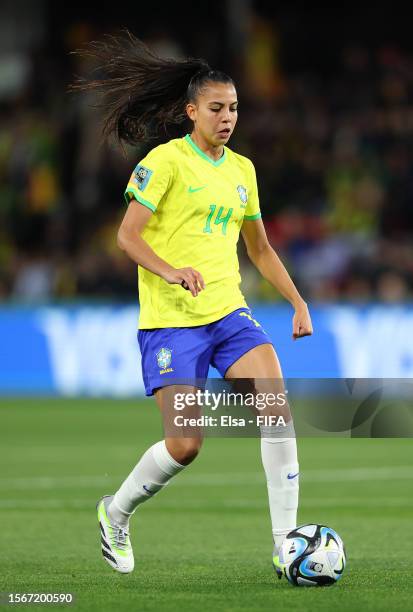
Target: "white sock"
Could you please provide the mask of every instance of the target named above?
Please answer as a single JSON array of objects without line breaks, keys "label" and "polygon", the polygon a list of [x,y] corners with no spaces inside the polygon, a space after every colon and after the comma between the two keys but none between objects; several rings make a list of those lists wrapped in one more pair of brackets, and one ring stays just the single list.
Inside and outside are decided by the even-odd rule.
[{"label": "white sock", "polygon": [[[290,420],[284,428],[277,427],[275,433],[268,428],[261,428],[261,457],[266,476],[273,537],[275,548],[276,555],[287,533],[296,527],[298,502],[299,484],[298,480],[299,466],[297,456],[297,448],[293,424]],[[281,437],[288,435],[292,437]]]},{"label": "white sock", "polygon": [[115,494],[113,499],[108,508],[108,512],[112,520],[123,527],[127,527],[129,519],[139,504],[145,502],[166,485],[173,476],[182,470],[185,466],[180,464],[173,459],[166,447],[165,441],[161,440],[149,448],[143,455],[137,464]]}]

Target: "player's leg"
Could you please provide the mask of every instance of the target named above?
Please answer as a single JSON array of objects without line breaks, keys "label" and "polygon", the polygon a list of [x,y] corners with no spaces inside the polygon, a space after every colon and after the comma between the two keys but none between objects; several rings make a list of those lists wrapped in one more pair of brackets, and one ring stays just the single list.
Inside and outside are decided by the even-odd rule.
[{"label": "player's leg", "polygon": [[[160,440],[148,448],[114,495],[104,496],[98,503],[98,513],[102,537],[102,553],[108,563],[117,570],[127,572],[133,570],[133,555],[129,539],[129,519],[138,507],[150,499],[168,483],[170,479],[192,461],[200,447],[201,441],[196,431],[192,438],[187,431],[170,432],[171,409],[174,393],[184,394],[195,391],[194,386],[196,380],[207,376],[210,353],[210,341],[202,326],[194,328],[172,328],[148,330],[139,330],[138,337],[142,360],[142,372],[147,396],[154,395],[161,410],[167,440]],[[197,409],[189,406],[178,414],[192,417]],[[177,380],[181,381],[183,387],[176,387]]]},{"label": "player's leg", "polygon": [[[272,392],[275,396],[285,391],[280,364],[270,338],[248,308],[243,308],[235,311],[214,325],[213,331],[216,343],[212,357],[212,365],[217,368],[221,375],[228,379],[249,379],[240,382],[252,383],[256,392]],[[281,405],[277,402],[277,406],[266,406],[264,412],[269,415],[275,414],[284,418],[286,423],[285,427],[261,427],[261,450],[262,460],[266,475],[274,544],[274,556],[276,561],[279,547],[285,536],[296,524],[298,501],[298,466],[295,434],[288,403]]]},{"label": "player's leg", "polygon": [[[298,479],[299,468],[297,456],[297,448],[293,424],[290,411],[287,402],[280,407],[270,407],[262,413],[284,416],[285,426],[269,427],[261,426],[261,451],[262,461],[266,475],[274,546],[273,560],[279,576],[278,557],[279,548],[286,534],[296,527],[297,517],[299,484]],[[277,397],[277,393],[284,393],[284,387],[281,369],[278,358],[272,344],[262,344],[251,349],[245,353],[229,367],[225,374],[226,379],[255,379],[255,392],[272,393]]]},{"label": "player's leg", "polygon": [[179,412],[175,411],[173,404],[176,394],[185,401],[186,393],[196,393],[196,388],[185,385],[170,385],[155,391],[155,397],[162,414],[164,430],[167,434],[166,438],[155,443],[142,455],[138,462],[113,496],[104,496],[98,503],[98,512],[102,535],[102,553],[109,564],[120,572],[127,573],[133,570],[134,560],[129,535],[129,519],[139,506],[152,498],[169,483],[172,478],[186,467],[197,455],[202,443],[200,428],[173,427],[174,412],[184,419],[198,417],[201,411],[195,406],[188,406]]},{"label": "player's leg", "polygon": [[197,419],[202,415],[201,408],[197,405],[186,405],[186,397],[189,393],[192,397],[197,392],[198,388],[185,385],[169,385],[159,389],[155,393],[156,399],[161,413],[163,425],[165,447],[173,460],[183,466],[187,465],[193,461],[199,453],[203,440],[202,427],[190,422]]},{"label": "player's leg", "polygon": [[[194,458],[200,445],[199,439],[194,440],[178,428],[169,435],[174,415],[185,413],[186,417],[197,410],[187,405],[184,411],[175,410],[174,401],[177,396],[197,391],[194,387],[196,377],[207,377],[210,351],[210,341],[202,326],[195,328],[162,328],[150,330],[139,330],[138,338],[142,359],[142,370],[146,394],[154,395],[162,415],[166,440],[159,440],[147,450],[116,493],[109,509],[111,515],[118,524],[126,527],[131,515],[139,505],[155,495],[169,480]],[[177,384],[180,379],[181,385]]]},{"label": "player's leg", "polygon": [[194,406],[188,406],[182,410],[176,411],[173,404],[175,395],[184,398],[187,393],[196,393],[196,388],[184,385],[170,385],[155,390],[155,397],[162,415],[165,438],[152,445],[142,456],[136,465],[115,494],[112,502],[109,507],[109,513],[112,519],[120,525],[126,528],[130,517],[139,505],[154,497],[170,480],[174,476],[181,471],[195,458],[201,446],[202,440],[200,429],[189,429],[178,426],[174,427],[174,413],[183,419],[198,416],[198,408]]}]

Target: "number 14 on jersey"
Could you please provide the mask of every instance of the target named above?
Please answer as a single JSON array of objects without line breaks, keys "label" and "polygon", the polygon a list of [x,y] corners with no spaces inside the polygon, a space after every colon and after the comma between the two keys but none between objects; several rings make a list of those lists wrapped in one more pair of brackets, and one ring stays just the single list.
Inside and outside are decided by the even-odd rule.
[{"label": "number 14 on jersey", "polygon": [[[210,211],[207,218],[205,226],[203,230],[204,233],[212,233],[211,222],[214,225],[222,224],[222,234],[226,236],[226,230],[228,222],[233,212],[233,208],[229,208],[227,214],[223,217],[224,207],[220,206],[216,213],[217,206],[214,204],[210,204]],[[215,219],[213,218],[215,214]]]}]

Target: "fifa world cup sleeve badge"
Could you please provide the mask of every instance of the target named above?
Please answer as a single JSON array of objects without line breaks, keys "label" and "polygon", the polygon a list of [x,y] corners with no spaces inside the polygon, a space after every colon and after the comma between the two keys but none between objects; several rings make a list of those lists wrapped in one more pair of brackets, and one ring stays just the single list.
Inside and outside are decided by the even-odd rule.
[{"label": "fifa world cup sleeve badge", "polygon": [[140,191],[143,191],[146,187],[149,181],[153,171],[146,167],[138,164],[135,169],[133,173],[133,183],[135,183]]}]

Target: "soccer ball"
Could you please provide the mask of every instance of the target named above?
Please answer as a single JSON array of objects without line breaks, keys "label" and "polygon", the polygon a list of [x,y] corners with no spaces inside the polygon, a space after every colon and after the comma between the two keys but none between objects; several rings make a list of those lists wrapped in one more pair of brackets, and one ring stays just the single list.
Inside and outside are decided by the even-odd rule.
[{"label": "soccer ball", "polygon": [[346,564],[346,555],[343,542],[338,534],[332,529],[324,525],[306,524],[298,527],[288,533],[283,542],[279,554],[279,561],[284,574],[291,584],[298,586],[327,586],[335,583],[341,578]]}]

